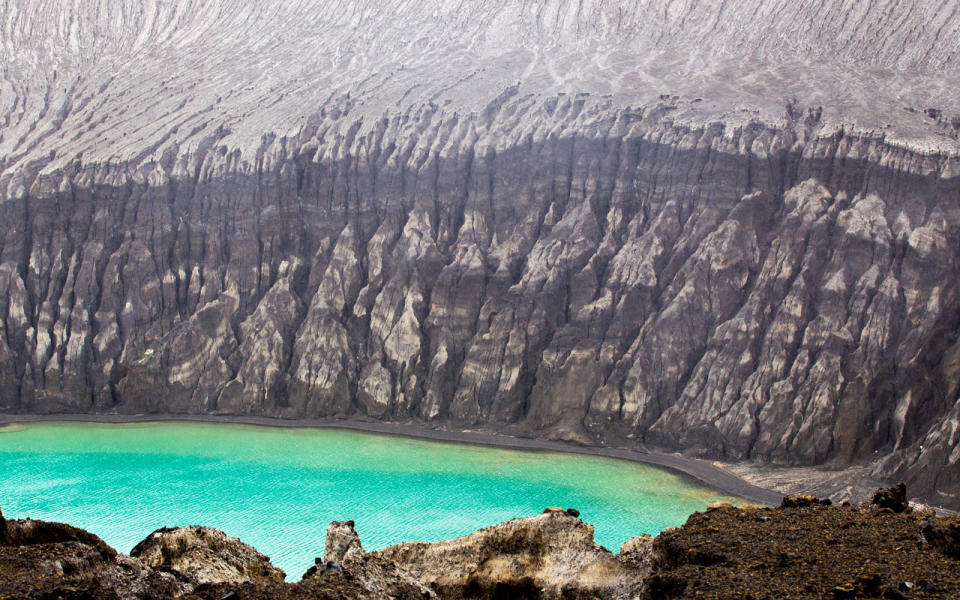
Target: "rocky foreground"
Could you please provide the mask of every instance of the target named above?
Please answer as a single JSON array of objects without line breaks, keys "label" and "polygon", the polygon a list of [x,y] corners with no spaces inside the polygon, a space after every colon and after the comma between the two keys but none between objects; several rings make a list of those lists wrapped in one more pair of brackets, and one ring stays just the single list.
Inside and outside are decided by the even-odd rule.
[{"label": "rocky foreground", "polygon": [[124,556],[94,535],[69,525],[28,520],[6,521],[0,514],[0,600],[15,598],[81,600],[181,598],[187,600],[307,599],[560,598],[610,599],[713,598],[956,598],[960,592],[960,517],[942,517],[908,506],[903,485],[878,492],[871,503],[834,505],[811,496],[786,497],[778,508],[738,507],[723,503],[691,516],[683,527],[668,529],[656,537],[642,536],[629,540],[616,555],[593,542],[593,527],[583,522],[575,509],[548,508],[542,515],[508,521],[450,541],[405,543],[366,553],[351,521],[330,523],[323,557],[297,583],[285,583],[285,574],[253,548],[212,528],[196,527],[157,530]]}]

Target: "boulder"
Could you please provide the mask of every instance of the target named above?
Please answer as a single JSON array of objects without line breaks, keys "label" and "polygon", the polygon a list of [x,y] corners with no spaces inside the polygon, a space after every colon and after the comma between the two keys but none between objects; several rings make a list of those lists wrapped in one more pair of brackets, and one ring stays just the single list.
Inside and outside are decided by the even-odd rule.
[{"label": "boulder", "polygon": [[[638,594],[648,570],[645,561],[613,554],[594,542],[593,527],[561,511],[505,522],[456,539],[432,543],[418,542],[399,544],[374,554],[392,561],[430,587],[442,598],[535,597],[544,600],[569,596],[575,589],[576,597],[607,599],[632,598]],[[637,550],[644,544],[638,541]]]},{"label": "boulder", "polygon": [[351,520],[342,522],[334,521],[328,527],[324,555],[324,561],[342,563],[352,553],[364,553],[360,539],[355,529],[355,522]]},{"label": "boulder", "polygon": [[48,522],[30,519],[23,519],[7,521],[0,516],[2,523],[0,527],[0,545],[7,545],[16,547],[65,543],[73,542],[92,547],[108,559],[112,559],[117,556],[117,551],[107,544],[99,537],[87,531],[64,523]]},{"label": "boulder", "polygon": [[94,599],[137,598],[141,600],[162,600],[181,596],[190,590],[191,586],[170,573],[154,571],[140,562],[118,553],[94,534],[65,524],[40,521],[29,519],[7,521],[0,516],[0,527],[3,531],[0,541],[0,598],[33,598]]},{"label": "boulder", "polygon": [[271,564],[269,558],[236,538],[230,537],[221,531],[208,527],[190,526],[172,529],[168,528],[158,529],[137,545],[131,552],[131,556],[138,559],[145,565],[154,569],[173,572],[197,584],[235,583],[278,584],[284,581],[285,573]]},{"label": "boulder", "polygon": [[833,503],[827,498],[821,499],[811,495],[803,495],[797,496],[785,495],[781,503],[781,508],[801,508],[820,505],[828,506]]},{"label": "boulder", "polygon": [[909,505],[906,494],[906,485],[902,483],[888,488],[876,490],[871,503],[881,508],[886,508],[896,513],[901,513],[908,509]]},{"label": "boulder", "polygon": [[931,546],[943,554],[951,558],[960,559],[960,517],[955,517],[949,522],[933,524],[928,521],[923,522],[922,527],[922,532],[924,537]]},{"label": "boulder", "polygon": [[428,600],[437,598],[432,590],[394,562],[375,553],[366,553],[355,529],[354,521],[332,521],[328,527],[323,559],[316,559],[316,564],[304,574],[303,581],[313,581],[344,573],[360,583],[366,591],[366,597],[373,599]]}]

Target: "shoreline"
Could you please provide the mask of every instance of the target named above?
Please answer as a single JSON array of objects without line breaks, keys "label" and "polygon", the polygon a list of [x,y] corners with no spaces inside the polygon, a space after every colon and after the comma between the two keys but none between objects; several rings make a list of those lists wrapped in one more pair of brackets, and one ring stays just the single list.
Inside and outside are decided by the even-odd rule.
[{"label": "shoreline", "polygon": [[554,452],[610,458],[658,467],[687,476],[716,491],[753,502],[775,506],[779,504],[783,496],[780,492],[754,485],[739,476],[708,461],[679,455],[602,446],[583,446],[566,442],[518,437],[485,431],[432,429],[419,424],[354,420],[350,419],[314,419],[292,420],[265,417],[206,415],[147,414],[136,415],[100,414],[8,415],[0,413],[0,425],[63,422],[110,424],[162,423],[185,422],[244,425],[267,427],[304,429],[336,429],[402,437],[422,440],[500,448],[527,451]]}]

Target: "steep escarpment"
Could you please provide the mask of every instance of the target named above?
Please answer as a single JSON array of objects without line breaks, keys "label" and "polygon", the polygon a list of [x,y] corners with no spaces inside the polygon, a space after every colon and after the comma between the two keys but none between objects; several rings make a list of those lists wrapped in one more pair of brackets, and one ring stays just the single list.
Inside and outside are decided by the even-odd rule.
[{"label": "steep escarpment", "polygon": [[285,418],[349,416],[491,429],[595,444],[652,445],[720,458],[790,465],[865,465],[877,478],[902,477],[930,501],[956,507],[960,497],[960,330],[957,281],[960,215],[955,2],[928,7],[893,1],[874,6],[836,0],[818,8],[796,3],[472,3],[470,9],[451,4],[280,2],[270,6],[131,1],[74,5],[58,2],[0,8],[5,36],[0,92],[0,411],[21,413],[91,412],[265,415]]},{"label": "steep escarpment", "polygon": [[[582,99],[564,98],[537,109],[544,130],[570,118],[571,132],[532,132],[526,144],[505,149],[477,140],[477,123],[437,111],[381,123],[382,136],[362,139],[314,137],[266,142],[262,154],[273,156],[252,174],[215,147],[195,161],[195,178],[179,176],[187,161],[134,172],[123,185],[82,185],[125,175],[122,167],[81,170],[18,185],[1,209],[7,227],[0,263],[3,274],[4,410],[12,412],[185,412],[307,417],[357,415],[478,425],[594,443],[644,442],[719,456],[811,465],[892,455],[886,473],[918,459],[933,462],[920,483],[947,503],[956,481],[950,435],[956,403],[958,195],[957,160],[893,148],[880,140],[851,136],[815,137],[798,126],[784,130],[755,126],[686,128],[638,113],[589,109]],[[406,148],[394,143],[413,122],[421,129]]]}]

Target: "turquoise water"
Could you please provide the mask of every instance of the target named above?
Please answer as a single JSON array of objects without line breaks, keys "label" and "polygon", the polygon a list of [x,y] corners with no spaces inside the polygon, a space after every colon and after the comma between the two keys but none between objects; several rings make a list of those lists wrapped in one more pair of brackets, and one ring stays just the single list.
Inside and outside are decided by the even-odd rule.
[{"label": "turquoise water", "polygon": [[597,541],[615,552],[628,538],[682,524],[690,514],[720,500],[735,500],[712,491],[683,476],[634,463],[580,455],[521,451],[424,441],[338,430],[284,429],[234,425],[189,423],[111,424],[46,423],[0,427],[0,504],[6,517],[63,521],[92,531],[124,553],[158,527],[200,524],[216,527],[256,547],[295,580],[322,554],[328,522],[353,519],[365,548],[374,550],[400,541],[449,539],[507,519],[537,514],[546,506],[578,507],[582,519],[595,526]]}]

